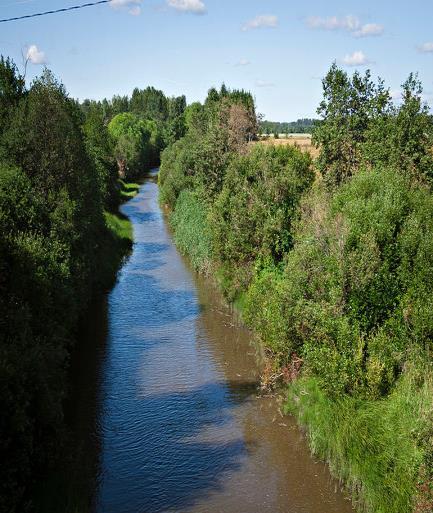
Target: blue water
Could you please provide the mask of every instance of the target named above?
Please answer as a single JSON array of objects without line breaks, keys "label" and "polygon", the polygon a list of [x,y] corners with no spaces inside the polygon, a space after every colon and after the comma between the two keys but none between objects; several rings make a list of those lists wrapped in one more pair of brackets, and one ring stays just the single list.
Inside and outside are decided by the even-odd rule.
[{"label": "blue water", "polygon": [[250,333],[239,325],[236,319],[225,306],[210,283],[195,276],[175,247],[158,203],[158,189],[155,180],[149,179],[142,185],[138,195],[121,208],[133,223],[135,243],[130,257],[119,274],[118,282],[108,297],[108,324],[106,340],[98,369],[98,394],[94,440],[99,454],[94,509],[98,513],[159,513],[166,512],[283,513],[344,513],[351,510],[347,501],[338,493],[324,466],[312,460],[301,435],[291,420],[281,416],[275,399],[258,395],[257,388],[259,364]]}]

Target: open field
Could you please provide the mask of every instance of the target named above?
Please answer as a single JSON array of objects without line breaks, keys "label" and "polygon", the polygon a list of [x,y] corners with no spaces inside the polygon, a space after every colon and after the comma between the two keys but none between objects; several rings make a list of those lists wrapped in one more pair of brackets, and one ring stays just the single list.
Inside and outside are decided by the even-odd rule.
[{"label": "open field", "polygon": [[259,144],[274,145],[295,145],[299,147],[302,151],[309,152],[314,159],[319,155],[319,150],[312,145],[311,139],[311,135],[307,134],[289,134],[289,136],[282,138],[275,139],[275,137],[263,138],[258,141]]}]

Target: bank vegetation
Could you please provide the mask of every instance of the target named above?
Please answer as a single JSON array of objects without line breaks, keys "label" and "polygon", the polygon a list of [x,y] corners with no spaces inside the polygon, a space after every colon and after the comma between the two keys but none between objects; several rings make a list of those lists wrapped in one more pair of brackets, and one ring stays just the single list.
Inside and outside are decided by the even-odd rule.
[{"label": "bank vegetation", "polygon": [[[134,91],[131,97],[115,97],[110,100],[78,102],[69,97],[64,87],[48,69],[27,88],[24,78],[11,60],[1,57],[0,62],[0,408],[0,512],[32,512],[38,509],[36,497],[58,467],[63,469],[65,444],[71,437],[64,419],[65,402],[69,395],[68,365],[80,323],[93,296],[108,291],[114,283],[118,267],[132,245],[132,226],[119,212],[118,205],[136,194],[138,186],[129,181],[159,163],[160,151],[183,134],[185,98],[168,98],[160,91],[150,88]],[[53,496],[62,492],[53,488],[48,491]]]},{"label": "bank vegetation", "polygon": [[279,377],[287,392],[286,408],[304,426],[313,452],[330,463],[331,470],[351,494],[357,509],[374,513],[426,513],[433,510],[433,381],[432,358],[433,316],[433,157],[433,124],[429,110],[422,100],[422,87],[414,74],[402,85],[402,101],[396,106],[382,80],[374,81],[369,72],[350,76],[334,64],[323,81],[323,99],[317,111],[321,120],[314,125],[313,141],[320,153],[316,161],[295,146],[250,144],[257,130],[253,98],[243,91],[211,90],[204,104],[194,104],[186,108],[186,135],[163,152],[159,178],[161,203],[167,207],[177,244],[189,256],[195,268],[216,278],[228,301],[233,302],[264,345],[269,356],[268,376]]}]

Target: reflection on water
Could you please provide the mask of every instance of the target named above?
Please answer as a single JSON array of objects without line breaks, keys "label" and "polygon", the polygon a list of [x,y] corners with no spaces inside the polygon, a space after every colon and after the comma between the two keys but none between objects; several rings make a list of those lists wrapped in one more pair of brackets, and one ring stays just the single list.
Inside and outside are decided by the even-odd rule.
[{"label": "reflection on water", "polygon": [[[133,221],[135,241],[132,255],[120,273],[118,282],[107,300],[107,321],[102,315],[99,320],[107,326],[98,345],[94,332],[96,356],[87,358],[87,368],[80,364],[77,382],[77,402],[75,416],[80,411],[84,420],[82,430],[93,428],[92,444],[96,449],[97,475],[92,509],[98,513],[224,512],[249,513],[344,513],[352,510],[347,501],[338,493],[324,466],[313,461],[293,421],[282,417],[272,399],[257,397],[258,364],[248,331],[239,326],[209,283],[193,274],[174,247],[158,204],[157,183],[148,179],[140,189],[140,194],[121,209]],[[88,393],[92,386],[97,390],[96,402]]]}]

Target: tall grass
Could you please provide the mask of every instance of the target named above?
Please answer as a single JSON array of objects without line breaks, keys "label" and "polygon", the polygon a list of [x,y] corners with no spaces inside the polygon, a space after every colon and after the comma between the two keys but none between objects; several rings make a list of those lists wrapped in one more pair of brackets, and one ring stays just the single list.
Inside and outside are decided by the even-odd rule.
[{"label": "tall grass", "polygon": [[133,240],[133,232],[131,223],[127,218],[118,212],[117,213],[105,211],[104,213],[105,221],[108,231],[104,241],[103,251],[104,257],[99,263],[99,274],[101,278],[100,288],[108,290],[114,285],[118,270],[126,256],[130,253]]},{"label": "tall grass", "polygon": [[191,263],[196,270],[205,273],[209,272],[211,257],[211,241],[210,230],[207,219],[207,213],[205,207],[192,192],[185,190],[178,197],[175,210],[170,217],[170,224],[174,231],[174,237],[177,247],[190,258]]},{"label": "tall grass", "polygon": [[104,213],[106,224],[111,233],[116,239],[124,244],[128,245],[132,243],[133,237],[133,232],[132,225],[128,218],[119,213],[114,213],[106,211]]},{"label": "tall grass", "polygon": [[123,201],[127,201],[127,200],[132,198],[133,197],[138,193],[140,185],[135,183],[128,183],[121,179],[118,180],[119,183],[120,189],[120,196]]},{"label": "tall grass", "polygon": [[299,422],[306,427],[312,452],[329,462],[332,473],[344,482],[353,495],[360,509],[376,513],[409,513],[414,511],[421,465],[428,455],[423,438],[428,430],[433,410],[433,371],[411,364],[402,376],[390,396],[381,400],[364,400],[346,396],[332,399],[323,392],[314,377],[304,377],[290,386],[286,410],[297,417]]}]

